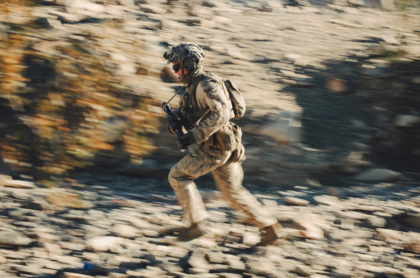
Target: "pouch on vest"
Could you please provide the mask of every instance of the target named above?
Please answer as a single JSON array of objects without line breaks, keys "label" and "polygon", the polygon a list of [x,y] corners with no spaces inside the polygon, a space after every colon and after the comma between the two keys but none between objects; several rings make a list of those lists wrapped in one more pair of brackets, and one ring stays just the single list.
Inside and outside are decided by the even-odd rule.
[{"label": "pouch on vest", "polygon": [[224,151],[233,151],[237,149],[241,145],[242,132],[240,127],[234,123],[230,122],[227,122],[221,129],[216,132],[217,146],[220,149]]},{"label": "pouch on vest", "polygon": [[230,123],[232,127],[232,138],[235,140],[236,146],[232,153],[232,154],[228,162],[229,163],[241,162],[245,160],[246,158],[245,153],[245,149],[241,142],[242,134],[241,128],[235,124],[234,123]]},{"label": "pouch on vest", "polygon": [[[244,99],[235,83],[229,80],[224,80],[217,76],[207,71],[205,74],[200,75],[194,83],[189,86],[186,93],[181,100],[181,113],[184,119],[184,126],[188,131],[205,119],[211,114],[209,108],[197,109],[196,88],[199,82],[205,78],[210,78],[216,81],[221,85],[224,84],[228,95],[227,96],[231,101],[234,114],[234,118],[238,118],[244,115],[246,108]],[[242,130],[235,124],[228,122],[219,130],[215,134],[211,135],[209,139],[202,143],[201,146],[206,147],[211,146],[215,146],[224,151],[234,151],[241,145]]]},{"label": "pouch on vest", "polygon": [[228,163],[242,162],[246,160],[245,151],[244,145],[240,144],[235,151],[233,151],[230,158],[227,162]]}]

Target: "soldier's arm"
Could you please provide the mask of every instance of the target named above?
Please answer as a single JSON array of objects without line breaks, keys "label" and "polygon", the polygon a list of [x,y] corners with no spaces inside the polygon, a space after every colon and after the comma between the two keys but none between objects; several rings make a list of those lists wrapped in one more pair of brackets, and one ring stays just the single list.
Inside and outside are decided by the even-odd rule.
[{"label": "soldier's arm", "polygon": [[216,132],[228,122],[230,118],[229,102],[225,94],[221,85],[214,81],[210,79],[203,79],[197,87],[196,95],[198,102],[210,108],[210,116],[204,120],[197,126],[193,128],[190,132],[192,136],[193,141],[197,144],[204,142],[212,135]]}]

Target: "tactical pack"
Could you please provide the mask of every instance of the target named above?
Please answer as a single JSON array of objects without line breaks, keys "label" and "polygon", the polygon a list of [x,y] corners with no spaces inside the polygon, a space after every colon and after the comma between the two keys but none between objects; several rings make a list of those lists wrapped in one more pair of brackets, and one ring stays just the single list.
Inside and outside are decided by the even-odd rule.
[{"label": "tactical pack", "polygon": [[235,116],[234,119],[242,117],[245,113],[246,109],[246,106],[245,101],[237,85],[232,81],[228,79],[227,80],[223,80],[229,94],[229,97],[232,103],[232,107],[234,111]]}]

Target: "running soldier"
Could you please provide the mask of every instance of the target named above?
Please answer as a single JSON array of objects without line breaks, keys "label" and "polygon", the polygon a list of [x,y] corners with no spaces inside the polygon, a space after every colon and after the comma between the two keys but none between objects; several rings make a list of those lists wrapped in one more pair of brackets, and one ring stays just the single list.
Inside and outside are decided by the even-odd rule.
[{"label": "running soldier", "polygon": [[[257,245],[266,245],[272,243],[284,235],[280,224],[256,199],[249,191],[242,186],[243,174],[241,163],[244,160],[240,129],[230,121],[235,115],[226,85],[221,78],[209,72],[203,71],[203,60],[205,56],[202,49],[195,44],[187,43],[173,47],[170,53],[165,53],[164,58],[173,65],[173,70],[187,87],[185,93],[180,100],[180,108],[175,111],[183,121],[183,125],[187,133],[178,141],[184,150],[189,145],[194,151],[194,156],[188,154],[173,167],[169,174],[169,182],[175,192],[176,197],[183,209],[183,220],[187,220],[188,225],[179,231],[178,240],[187,241],[205,235],[207,222],[207,213],[202,199],[193,180],[211,171],[216,183],[225,200],[229,202],[233,208],[243,212],[261,229],[261,242]],[[169,126],[171,133],[175,134],[174,130]]]}]

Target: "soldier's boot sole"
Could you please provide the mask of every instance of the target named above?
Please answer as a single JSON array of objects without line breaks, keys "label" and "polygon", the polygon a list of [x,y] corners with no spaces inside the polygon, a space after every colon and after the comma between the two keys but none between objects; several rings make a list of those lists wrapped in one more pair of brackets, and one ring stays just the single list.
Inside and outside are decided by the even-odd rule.
[{"label": "soldier's boot sole", "polygon": [[189,228],[185,226],[174,226],[172,227],[164,228],[158,231],[160,236],[175,235],[177,235],[181,233],[187,229]]},{"label": "soldier's boot sole", "polygon": [[178,235],[177,240],[180,241],[184,242],[193,240],[194,239],[198,238],[206,234],[206,230],[204,229],[202,224],[195,224],[197,223],[193,224],[188,228],[183,231]]},{"label": "soldier's boot sole", "polygon": [[261,233],[261,241],[255,246],[266,246],[272,244],[273,244],[279,239],[286,237],[288,234],[287,232],[283,230],[283,228],[281,224],[277,222],[276,224],[263,228],[262,232]]}]

